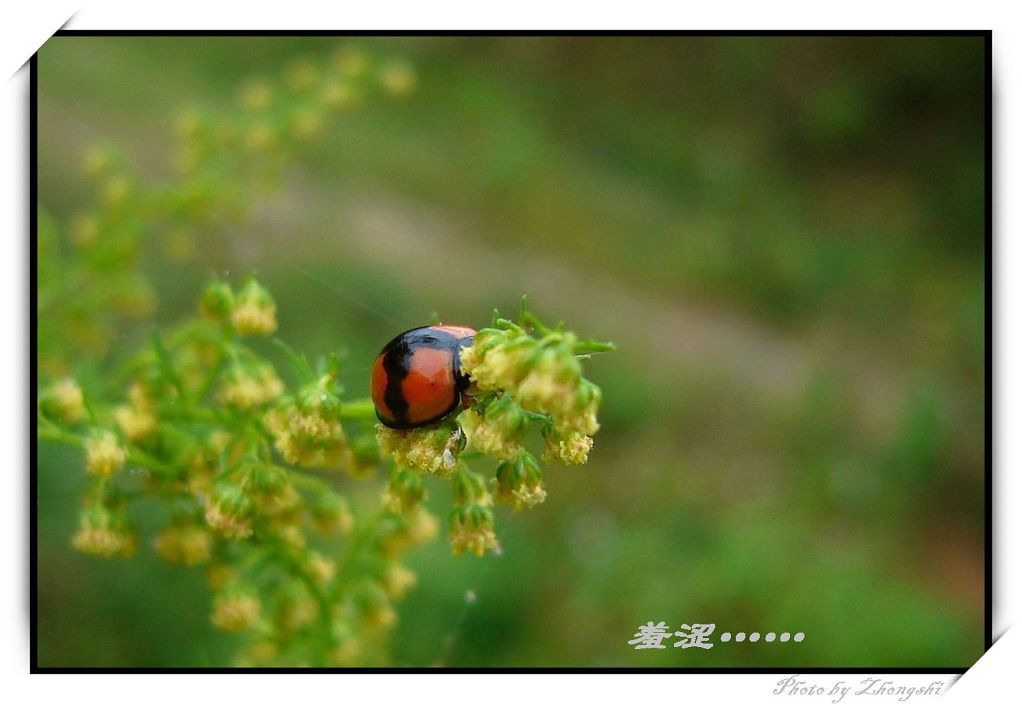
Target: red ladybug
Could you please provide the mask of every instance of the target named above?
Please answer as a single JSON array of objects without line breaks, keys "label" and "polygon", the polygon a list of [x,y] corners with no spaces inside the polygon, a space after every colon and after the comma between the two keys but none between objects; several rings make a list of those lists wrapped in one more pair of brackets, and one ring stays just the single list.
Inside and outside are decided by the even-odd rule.
[{"label": "red ladybug", "polygon": [[466,326],[440,324],[412,329],[397,336],[385,346],[375,361],[371,379],[371,392],[377,416],[384,425],[396,429],[408,429],[428,425],[441,420],[459,407],[462,393],[469,387],[469,378],[460,371],[460,349],[471,344],[476,331]]}]

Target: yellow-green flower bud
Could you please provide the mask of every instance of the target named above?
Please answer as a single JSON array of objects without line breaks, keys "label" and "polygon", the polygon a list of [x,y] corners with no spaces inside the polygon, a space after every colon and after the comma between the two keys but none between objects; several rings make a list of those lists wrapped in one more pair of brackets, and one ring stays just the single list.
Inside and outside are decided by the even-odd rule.
[{"label": "yellow-green flower bud", "polygon": [[82,390],[73,378],[67,377],[51,385],[41,393],[39,402],[42,412],[49,418],[71,425],[78,423],[84,416],[85,412],[84,397]]},{"label": "yellow-green flower bud", "polygon": [[586,463],[593,444],[593,437],[575,432],[569,432],[565,436],[555,431],[545,434],[546,449],[543,455],[544,462],[557,461],[564,464],[577,465]]},{"label": "yellow-green flower bud", "polygon": [[496,501],[511,505],[517,510],[530,508],[543,502],[546,496],[546,492],[543,485],[541,472],[534,458],[530,454],[525,454],[515,460],[503,463],[498,466],[496,474]]},{"label": "yellow-green flower bud", "polygon": [[319,553],[314,551],[310,551],[304,563],[304,570],[308,577],[312,579],[315,583],[321,586],[326,586],[333,578],[336,573],[337,567],[336,563]]},{"label": "yellow-green flower bud", "polygon": [[514,389],[529,370],[540,351],[539,342],[524,333],[486,328],[476,334],[472,345],[462,348],[460,358],[463,373],[467,374],[481,391],[497,391]]},{"label": "yellow-green flower bud", "polygon": [[269,292],[254,279],[250,279],[237,295],[236,303],[231,314],[231,322],[236,332],[241,335],[258,335],[267,336],[276,331],[277,326],[275,302]]},{"label": "yellow-green flower bud", "polygon": [[275,446],[287,462],[301,466],[328,468],[332,469],[345,468],[351,463],[351,452],[340,422],[341,401],[335,394],[325,388],[325,379],[302,388],[293,399],[288,398],[266,415],[265,424],[275,438]]},{"label": "yellow-green flower bud", "polygon": [[487,489],[485,481],[481,475],[462,466],[454,475],[452,481],[452,492],[456,506],[473,505],[487,506],[492,504],[492,497]]},{"label": "yellow-green flower bud", "polygon": [[344,534],[350,531],[354,524],[354,520],[347,503],[342,497],[332,491],[322,491],[317,496],[311,508],[312,520],[314,529],[324,537],[333,537],[339,534]]},{"label": "yellow-green flower bud", "polygon": [[298,516],[287,516],[288,520],[283,521],[279,520],[271,521],[268,527],[270,533],[274,536],[284,545],[296,551],[304,550],[307,546],[307,535],[298,522],[293,521]]},{"label": "yellow-green flower bud", "polygon": [[602,392],[598,386],[585,379],[581,379],[576,390],[570,407],[553,418],[557,430],[564,434],[577,433],[585,435],[593,435],[599,430],[597,414],[602,398]]},{"label": "yellow-green flower bud", "polygon": [[352,462],[348,470],[355,478],[366,478],[373,475],[380,465],[381,461],[380,449],[373,435],[360,435],[351,444]]},{"label": "yellow-green flower bud", "polygon": [[127,558],[133,554],[137,545],[137,537],[128,520],[122,513],[113,512],[102,506],[97,505],[86,509],[81,515],[79,529],[72,541],[73,546],[81,552],[106,558],[119,557]]},{"label": "yellow-green flower bud", "polygon": [[292,633],[298,631],[314,622],[319,614],[319,605],[302,581],[292,580],[281,589],[281,599],[274,615],[275,623],[285,632]]},{"label": "yellow-green flower bud", "polygon": [[392,475],[382,498],[382,502],[385,508],[394,513],[409,513],[415,510],[422,502],[426,496],[425,486],[421,475],[412,472],[404,469],[397,469]]},{"label": "yellow-green flower bud", "polygon": [[524,409],[558,417],[573,409],[575,401],[575,393],[581,378],[581,366],[568,345],[544,350],[528,372],[513,391],[514,396]]},{"label": "yellow-green flower bud", "polygon": [[409,590],[415,586],[418,580],[416,573],[398,562],[388,562],[384,568],[380,578],[381,585],[388,598],[395,601],[402,599]]},{"label": "yellow-green flower bud", "polygon": [[279,397],[283,392],[284,386],[271,365],[267,363],[261,363],[252,368],[239,365],[234,365],[227,370],[218,392],[219,399],[225,404],[243,411],[265,404]]},{"label": "yellow-green flower bud", "polygon": [[410,514],[391,515],[382,524],[377,536],[377,540],[380,551],[386,558],[397,558],[412,548],[430,541],[436,536],[438,530],[437,519],[425,509],[421,507]]},{"label": "yellow-green flower bud", "polygon": [[213,537],[203,526],[187,523],[183,524],[171,525],[158,535],[154,541],[154,547],[161,557],[171,563],[178,563],[187,566],[193,566],[207,562],[210,558],[213,541]]},{"label": "yellow-green flower bud", "polygon": [[158,427],[158,420],[154,413],[146,407],[141,407],[136,403],[118,406],[114,410],[114,418],[124,435],[133,442],[144,442],[154,435]]},{"label": "yellow-green flower bud", "polygon": [[417,472],[435,474],[445,478],[452,474],[457,464],[457,456],[465,447],[465,436],[460,427],[451,428],[446,426],[437,428],[427,427],[404,431],[391,429],[378,423],[377,430],[377,441],[382,452],[393,455],[399,465]]},{"label": "yellow-green flower bud", "polygon": [[396,623],[397,615],[386,593],[380,585],[367,581],[362,584],[355,590],[354,599],[357,608],[363,625],[371,631],[382,631],[390,628]]},{"label": "yellow-green flower bud", "polygon": [[483,409],[482,414],[473,409],[468,410],[459,417],[459,421],[464,429],[470,446],[474,449],[500,459],[511,459],[522,453],[522,442],[528,427],[528,418],[515,401],[507,394],[492,401]]},{"label": "yellow-green flower bud", "polygon": [[215,485],[212,493],[206,500],[205,520],[210,527],[225,537],[235,540],[242,540],[248,538],[253,532],[249,517],[252,507],[252,501],[239,486],[229,482],[221,481]]},{"label": "yellow-green flower bud", "polygon": [[88,473],[97,477],[111,477],[123,468],[128,453],[121,445],[113,432],[103,430],[95,433],[85,442],[86,458],[86,468]]},{"label": "yellow-green flower bud", "polygon": [[258,498],[270,497],[279,495],[287,489],[291,488],[285,470],[281,467],[253,461],[243,463],[237,471],[247,492],[253,497]]},{"label": "yellow-green flower bud", "polygon": [[332,634],[332,647],[329,653],[330,662],[339,666],[348,666],[353,665],[361,651],[361,645],[359,641],[352,633],[351,627],[346,622],[335,622]]},{"label": "yellow-green flower bud", "polygon": [[247,630],[256,624],[259,618],[261,610],[261,605],[260,601],[253,591],[243,587],[231,587],[216,595],[213,606],[213,611],[211,619],[214,625],[223,630],[234,633]]},{"label": "yellow-green flower bud", "polygon": [[279,647],[277,643],[271,640],[258,640],[248,645],[244,650],[235,657],[233,661],[233,666],[241,668],[246,668],[263,667],[273,665],[279,651]]},{"label": "yellow-green flower bud", "polygon": [[494,531],[494,521],[492,511],[480,505],[473,504],[457,508],[452,512],[449,523],[449,538],[454,554],[459,555],[465,552],[470,552],[480,557],[484,555],[487,550],[499,552],[500,546]]},{"label": "yellow-green flower bud", "polygon": [[199,306],[200,314],[207,319],[217,322],[224,322],[231,318],[235,304],[235,298],[231,287],[226,283],[215,279],[206,288],[202,295]]},{"label": "yellow-green flower bud", "polygon": [[381,86],[387,93],[395,97],[404,97],[414,91],[416,83],[416,76],[413,68],[408,63],[401,61],[392,61],[381,67],[378,78]]}]

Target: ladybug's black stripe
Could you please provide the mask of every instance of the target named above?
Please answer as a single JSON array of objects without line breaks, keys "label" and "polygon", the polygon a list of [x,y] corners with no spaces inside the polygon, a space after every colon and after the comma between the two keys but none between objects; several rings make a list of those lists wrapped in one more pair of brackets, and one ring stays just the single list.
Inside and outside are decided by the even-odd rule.
[{"label": "ladybug's black stripe", "polygon": [[386,353],[383,359],[383,367],[387,374],[387,383],[383,400],[393,416],[393,423],[395,427],[408,425],[408,403],[402,391],[402,384],[408,372],[407,359],[407,348],[402,351],[396,349]]},{"label": "ladybug's black stripe", "polygon": [[[403,393],[402,385],[409,372],[410,366],[416,349],[423,347],[455,350],[454,364],[456,388],[459,392],[465,387],[460,383],[464,377],[460,374],[460,360],[457,351],[462,341],[451,334],[431,327],[423,327],[402,334],[390,341],[383,349],[383,366],[387,376],[387,383],[384,395],[384,402],[393,415],[393,421],[386,424],[396,428],[404,428],[413,427],[408,418],[408,402]],[[467,342],[471,343],[471,338],[467,338]]]}]

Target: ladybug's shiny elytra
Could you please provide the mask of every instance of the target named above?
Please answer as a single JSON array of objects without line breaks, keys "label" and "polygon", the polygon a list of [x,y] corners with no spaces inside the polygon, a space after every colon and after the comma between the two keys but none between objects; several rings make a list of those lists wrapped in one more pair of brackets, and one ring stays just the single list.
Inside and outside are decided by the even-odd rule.
[{"label": "ladybug's shiny elytra", "polygon": [[476,331],[469,327],[454,325],[434,325],[409,330],[397,336],[385,346],[375,361],[371,379],[371,392],[377,416],[384,425],[396,429],[410,429],[436,422],[453,412],[460,405],[462,392],[469,386],[469,379],[460,372],[460,348],[470,345]]}]

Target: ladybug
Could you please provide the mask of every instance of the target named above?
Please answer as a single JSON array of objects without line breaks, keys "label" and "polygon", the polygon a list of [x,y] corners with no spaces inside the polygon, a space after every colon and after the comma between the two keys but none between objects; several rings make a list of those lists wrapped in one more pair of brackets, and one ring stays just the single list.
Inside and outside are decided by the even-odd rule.
[{"label": "ladybug", "polygon": [[371,392],[378,419],[386,426],[396,429],[410,429],[432,424],[444,418],[458,408],[471,380],[460,371],[460,349],[471,344],[476,331],[467,326],[439,324],[411,329],[402,333],[386,344],[374,363],[371,379]]}]

